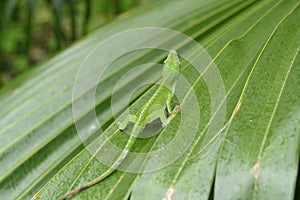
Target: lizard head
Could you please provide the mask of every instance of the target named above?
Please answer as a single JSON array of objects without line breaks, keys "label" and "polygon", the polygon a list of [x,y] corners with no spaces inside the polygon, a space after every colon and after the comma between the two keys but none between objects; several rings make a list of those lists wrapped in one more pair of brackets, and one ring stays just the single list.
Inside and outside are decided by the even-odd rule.
[{"label": "lizard head", "polygon": [[179,60],[176,50],[171,50],[168,55],[166,60],[164,61],[165,67],[167,67],[177,72],[179,72],[180,61]]}]

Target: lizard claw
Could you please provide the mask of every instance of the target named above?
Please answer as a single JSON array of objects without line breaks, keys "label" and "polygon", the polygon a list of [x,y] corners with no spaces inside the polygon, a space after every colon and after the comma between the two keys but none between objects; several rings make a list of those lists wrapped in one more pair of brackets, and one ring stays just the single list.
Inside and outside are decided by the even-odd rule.
[{"label": "lizard claw", "polygon": [[177,112],[181,109],[180,104],[177,104],[174,109],[174,112]]},{"label": "lizard claw", "polygon": [[165,128],[166,127],[168,123],[166,122],[164,123],[162,123],[162,127]]},{"label": "lizard claw", "polygon": [[166,122],[162,123],[162,127],[165,128],[171,120],[173,118],[176,116],[180,109],[180,105],[176,105],[176,106],[172,112],[170,117]]},{"label": "lizard claw", "polygon": [[178,105],[180,104],[176,105],[172,113],[172,116],[175,117],[179,111],[180,109],[180,105]]}]

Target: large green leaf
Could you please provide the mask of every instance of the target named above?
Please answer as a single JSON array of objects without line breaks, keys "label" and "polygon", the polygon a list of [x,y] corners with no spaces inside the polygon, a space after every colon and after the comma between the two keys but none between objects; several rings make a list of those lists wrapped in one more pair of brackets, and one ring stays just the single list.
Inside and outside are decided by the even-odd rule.
[{"label": "large green leaf", "polygon": [[[0,196],[4,199],[30,199],[38,191],[38,199],[53,199],[82,184],[95,178],[108,168],[92,156],[79,139],[72,115],[72,91],[76,75],[83,60],[97,44],[115,34],[134,28],[155,26],[173,29],[189,35],[207,50],[220,72],[225,86],[226,96],[224,100],[227,110],[226,120],[232,120],[221,135],[211,143],[204,137],[213,121],[220,113],[210,113],[212,96],[206,83],[191,64],[183,60],[182,75],[187,79],[198,98],[201,119],[196,134],[189,149],[176,161],[163,169],[149,173],[129,173],[117,171],[98,184],[73,196],[73,199],[150,199],[207,199],[211,197],[218,199],[293,199],[295,191],[298,168],[300,139],[299,135],[300,105],[299,95],[300,59],[299,55],[300,39],[300,28],[299,24],[300,10],[298,1],[276,1],[272,0],[258,1],[222,1],[174,0],[160,2],[125,14],[113,23],[100,29],[69,49],[59,54],[36,69],[14,81],[1,91],[0,102]],[[160,51],[139,51],[128,53],[112,64],[99,83],[95,94],[96,114],[102,125],[92,132],[89,139],[91,149],[99,147],[99,128],[105,131],[101,134],[110,135],[112,142],[122,148],[126,143],[127,135],[119,131],[114,121],[111,110],[111,91],[122,75],[139,64],[148,63],[161,63],[167,53]],[[143,152],[164,148],[175,136],[180,120],[180,113],[159,135],[146,139],[139,139],[132,151]],[[159,78],[159,70],[155,68],[138,71],[124,82],[122,89],[118,91],[117,110],[121,111],[126,107],[121,100],[136,83],[151,76]],[[130,45],[137,45],[141,43],[164,43],[173,44],[180,53],[188,55],[192,58],[198,56],[185,44],[162,35],[137,40]],[[132,110],[137,109],[148,100],[156,87],[142,87],[132,97]],[[88,127],[91,119],[87,112],[78,122]],[[122,48],[121,44],[112,42],[109,51],[113,51],[115,47]],[[96,68],[105,67],[96,59],[92,64]],[[189,103],[182,102],[182,106],[189,108]],[[208,147],[204,152],[199,152],[204,145]],[[86,77],[92,76],[95,71],[91,71]],[[105,153],[105,147],[99,150]],[[182,95],[189,98],[188,93]],[[148,162],[142,166],[147,168]],[[127,164],[131,162],[129,157]]]}]

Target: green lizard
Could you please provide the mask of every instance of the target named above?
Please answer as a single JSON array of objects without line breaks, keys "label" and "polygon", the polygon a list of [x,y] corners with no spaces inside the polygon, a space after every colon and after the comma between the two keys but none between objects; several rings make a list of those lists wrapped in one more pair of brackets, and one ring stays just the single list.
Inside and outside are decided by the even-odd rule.
[{"label": "green lizard", "polygon": [[[128,141],[125,147],[122,151],[118,158],[108,170],[95,179],[67,193],[59,198],[58,200],[63,200],[99,182],[104,179],[117,169],[126,157],[129,151],[132,147],[135,142],[138,135],[142,132],[146,125],[156,119],[160,118],[163,127],[165,127],[170,121],[176,115],[179,110],[178,104],[173,110],[171,107],[171,101],[174,95],[175,89],[176,84],[180,74],[179,70],[180,62],[176,50],[171,50],[167,58],[164,62],[164,66],[161,80],[158,88],[154,94],[150,99],[140,110],[136,115],[128,115],[123,122],[119,124],[119,129],[124,130],[129,122],[134,122],[133,128]],[[167,111],[167,115],[166,115],[165,111]]]}]

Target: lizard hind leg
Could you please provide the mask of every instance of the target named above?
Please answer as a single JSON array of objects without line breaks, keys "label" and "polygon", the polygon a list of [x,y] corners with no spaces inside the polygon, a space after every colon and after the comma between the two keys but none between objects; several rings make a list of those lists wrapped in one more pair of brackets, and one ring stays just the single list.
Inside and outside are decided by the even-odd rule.
[{"label": "lizard hind leg", "polygon": [[154,120],[159,118],[161,120],[162,124],[166,123],[167,121],[167,117],[165,112],[164,109],[160,109],[158,110],[157,110],[151,113],[146,119],[147,124],[151,123],[153,120],[154,122]]},{"label": "lizard hind leg", "polygon": [[137,119],[137,116],[135,115],[127,115],[123,121],[121,122],[117,122],[118,125],[120,130],[125,130],[127,127],[129,123],[129,122],[136,123]]}]

